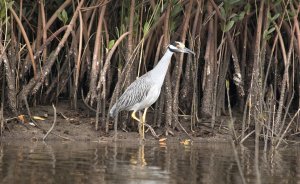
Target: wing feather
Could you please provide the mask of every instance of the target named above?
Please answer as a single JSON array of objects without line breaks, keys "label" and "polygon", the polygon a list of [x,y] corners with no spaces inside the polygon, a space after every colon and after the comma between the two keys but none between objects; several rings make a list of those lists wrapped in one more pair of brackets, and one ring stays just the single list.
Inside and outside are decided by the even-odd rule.
[{"label": "wing feather", "polygon": [[116,107],[118,108],[118,111],[127,110],[129,109],[136,104],[144,100],[148,94],[148,91],[149,93],[151,87],[151,83],[150,80],[148,80],[146,75],[144,75],[133,82],[125,91],[121,96],[116,103]]}]

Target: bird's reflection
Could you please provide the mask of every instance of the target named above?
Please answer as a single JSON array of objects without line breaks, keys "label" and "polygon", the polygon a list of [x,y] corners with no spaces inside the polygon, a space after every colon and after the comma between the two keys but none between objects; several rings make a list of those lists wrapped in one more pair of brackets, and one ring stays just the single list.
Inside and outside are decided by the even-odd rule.
[{"label": "bird's reflection", "polygon": [[190,144],[173,144],[165,142],[161,144],[154,145],[125,143],[104,144],[71,142],[65,143],[50,142],[44,143],[20,142],[18,143],[4,143],[0,144],[0,179],[1,183],[104,183],[140,183],[186,183],[187,180],[191,183],[241,183],[241,177],[239,172],[243,172],[246,180],[250,182],[256,181],[256,171],[261,172],[261,182],[277,183],[278,179],[284,179],[285,183],[295,183],[299,182],[299,173],[297,169],[299,164],[300,147],[296,146],[277,150],[269,150],[263,154],[259,154],[258,163],[259,170],[255,170],[253,158],[254,152],[254,147],[237,147],[238,156],[242,170],[238,171],[237,160],[234,156],[232,148],[230,144],[208,143],[204,143],[200,145]]},{"label": "bird's reflection", "polygon": [[145,145],[140,145],[138,151],[139,158],[139,162],[141,166],[146,166],[147,164],[146,160],[145,159]]},{"label": "bird's reflection", "polygon": [[147,165],[147,163],[145,157],[145,146],[144,144],[140,144],[138,148],[137,153],[136,155],[132,155],[132,157],[130,159],[130,163],[134,165],[137,165],[143,167]]}]

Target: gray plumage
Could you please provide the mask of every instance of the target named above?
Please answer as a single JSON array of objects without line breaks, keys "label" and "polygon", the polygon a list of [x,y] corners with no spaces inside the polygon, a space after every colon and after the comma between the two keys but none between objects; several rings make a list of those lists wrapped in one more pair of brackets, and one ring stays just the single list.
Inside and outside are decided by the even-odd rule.
[{"label": "gray plumage", "polygon": [[175,42],[174,44],[170,44],[165,54],[158,63],[153,69],[134,81],[125,91],[113,106],[110,111],[110,117],[116,117],[117,113],[124,110],[133,111],[135,112],[149,107],[154,103],[155,103],[158,98],[160,94],[162,85],[172,56],[174,52],[189,53],[195,54],[191,50],[187,49],[183,44],[179,42]]},{"label": "gray plumage", "polygon": [[146,98],[150,90],[152,85],[152,81],[148,78],[149,73],[146,73],[146,74],[135,80],[125,91],[113,106],[111,110],[110,111],[110,115],[111,117],[115,117],[118,112],[125,110],[133,110],[135,109],[131,109],[135,106],[140,106],[139,110],[143,109],[141,104],[139,103],[146,99]]}]

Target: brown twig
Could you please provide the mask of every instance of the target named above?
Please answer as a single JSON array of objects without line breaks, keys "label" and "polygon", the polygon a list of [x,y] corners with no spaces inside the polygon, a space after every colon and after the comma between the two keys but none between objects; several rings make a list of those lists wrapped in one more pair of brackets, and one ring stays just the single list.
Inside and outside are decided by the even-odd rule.
[{"label": "brown twig", "polygon": [[[54,105],[55,104],[52,104],[54,111],[54,116],[53,123],[51,127],[47,132],[45,136],[43,137],[43,141],[45,141],[47,137],[50,133],[54,135],[63,139],[68,140],[74,141],[73,139],[59,135],[53,132],[52,131],[55,126],[57,117],[56,109]],[[39,127],[38,128],[40,129],[44,131],[45,131],[43,128]]]},{"label": "brown twig", "polygon": [[[240,68],[239,60],[236,47],[235,48],[234,42],[232,36],[231,36],[229,31],[228,30],[225,34],[232,54],[232,58],[234,66],[235,72],[235,83],[237,86],[239,94],[241,97],[245,95],[244,89],[243,86],[243,82],[241,73]],[[210,0],[210,1],[216,12],[216,13],[220,19],[224,22],[226,22],[226,21],[225,17],[222,16],[218,6],[215,4],[214,0]]]},{"label": "brown twig", "polygon": [[177,123],[185,133],[191,140],[193,140],[192,136],[189,134],[179,121],[177,116],[174,116],[175,119]]},{"label": "brown twig", "polygon": [[[81,0],[77,7],[64,35],[63,37],[54,51],[49,55],[48,60],[44,66],[43,67],[42,72],[39,72],[38,75],[40,76],[39,80],[31,79],[27,85],[23,88],[19,95],[23,99],[27,98],[27,97],[30,92],[33,94],[35,94],[39,88],[40,88],[44,81],[45,77],[49,75],[50,71],[52,66],[56,60],[55,60],[58,55],[59,54],[71,32],[79,14],[79,11],[81,7],[83,4],[84,0]],[[32,90],[33,86],[35,88]]]},{"label": "brown twig", "polygon": [[[172,110],[173,108],[173,114],[176,118],[178,116],[179,102],[179,94],[180,88],[179,90],[180,84],[180,79],[182,74],[183,66],[183,58],[184,54],[181,54],[178,62],[176,62],[175,67],[175,77],[176,75],[175,81],[175,85],[173,89],[173,105]],[[185,43],[188,31],[190,18],[191,17],[191,13],[193,6],[194,1],[190,1],[186,10],[186,11],[183,23],[183,30],[181,34],[181,38],[180,38],[183,43]],[[179,123],[174,123],[175,128],[178,124]]]},{"label": "brown twig", "polygon": [[29,54],[32,64],[34,75],[35,79],[37,79],[37,75],[36,64],[35,64],[33,52],[28,38],[24,28],[22,24],[22,23],[19,18],[15,12],[12,8],[13,7],[9,7],[9,11],[10,10],[18,25],[25,41]]},{"label": "brown twig", "polygon": [[68,25],[66,25],[62,27],[57,30],[56,32],[52,33],[52,35],[48,38],[47,39],[43,44],[44,45],[40,46],[39,50],[35,52],[34,57],[34,59],[38,58],[43,51],[47,46],[48,45],[50,44],[52,40],[58,36],[61,32],[65,31],[68,27]]},{"label": "brown twig", "polygon": [[[7,94],[8,98],[8,102],[10,106],[10,107],[15,114],[17,114],[17,108],[16,91],[15,74],[15,70],[11,67],[11,63],[8,59],[6,52],[6,48],[3,46],[1,42],[0,43],[0,56],[4,65],[6,77],[3,76],[3,80],[6,78],[7,84],[8,92]],[[4,89],[3,92],[4,94]],[[4,83],[3,84],[4,86]]]},{"label": "brown twig", "polygon": [[[171,133],[171,131],[169,130],[172,123],[172,104],[171,106],[173,99],[172,94],[172,90],[171,77],[170,70],[168,70],[165,79],[165,102],[166,106],[165,104],[165,126],[166,130],[165,134]],[[165,13],[161,17],[162,21],[164,21],[164,25],[163,34],[164,35],[163,40],[162,50],[165,52],[169,43],[170,43],[170,35],[169,31],[170,15],[171,11],[172,3],[168,3],[167,9]],[[149,33],[151,30],[150,28]]]},{"label": "brown twig", "polygon": [[77,61],[75,67],[76,72],[75,75],[75,82],[73,98],[74,100],[74,106],[76,110],[77,108],[77,96],[78,86],[78,82],[80,71],[82,51],[83,34],[83,20],[81,12],[79,12],[80,27],[79,38],[79,46],[78,50],[79,52],[77,57]]},{"label": "brown twig", "polygon": [[[107,55],[103,68],[100,73],[100,77],[98,82],[97,89],[101,95],[104,100],[105,98],[105,92],[106,92],[105,88],[106,78],[106,74],[110,65],[111,62],[110,62],[113,55],[118,46],[124,38],[128,35],[129,35],[129,32],[125,32],[127,33],[122,34],[111,49]],[[106,129],[108,129],[108,121],[106,121]],[[115,120],[115,125],[117,122],[117,120]],[[102,87],[102,94],[101,91],[101,85]],[[96,122],[98,122],[97,120]],[[103,115],[104,117],[104,114]]]},{"label": "brown twig", "polygon": [[[118,46],[124,38],[128,35],[129,35],[129,32],[125,32],[127,33],[122,34],[119,38],[115,43],[114,45],[107,55],[104,66],[103,67],[103,68],[100,73],[100,77],[99,82],[97,86],[98,91],[99,90],[101,86],[106,80],[106,74],[112,57],[114,53]],[[103,97],[103,94],[102,95]]]},{"label": "brown twig", "polygon": [[158,139],[159,137],[154,130],[149,124],[145,123],[144,124],[151,132],[154,137]]},{"label": "brown twig", "polygon": [[[97,97],[96,91],[98,76],[99,76],[100,60],[100,52],[101,44],[102,30],[104,15],[106,10],[106,2],[105,4],[103,7],[99,7],[100,15],[97,23],[97,27],[96,36],[94,44],[94,50],[92,60],[92,66],[90,74],[89,91],[85,99],[88,103],[89,101],[92,106]],[[97,124],[96,122],[96,126],[97,128]],[[106,0],[105,0],[105,2],[108,1]]]},{"label": "brown twig", "polygon": [[275,26],[276,30],[278,33],[279,37],[279,41],[282,51],[284,61],[285,65],[285,68],[283,76],[282,83],[280,91],[280,96],[278,108],[276,117],[275,122],[275,132],[278,133],[279,133],[279,124],[281,121],[282,112],[283,108],[284,100],[286,92],[286,88],[288,77],[289,72],[289,68],[291,61],[290,61],[292,53],[293,47],[293,41],[295,29],[295,25],[297,24],[294,24],[293,28],[292,35],[289,48],[288,55],[286,55],[286,52],[284,42],[281,34],[280,31],[276,25]]},{"label": "brown twig", "polygon": [[53,23],[56,19],[58,17],[59,13],[61,13],[63,9],[69,5],[72,1],[73,0],[65,0],[63,4],[56,10],[46,24],[45,29],[46,30],[48,30]]},{"label": "brown twig", "polygon": [[53,123],[51,127],[47,132],[43,138],[43,141],[45,141],[47,137],[51,132],[55,126],[56,124],[57,115],[55,106],[54,105],[53,103],[52,105],[54,112],[54,116]]}]

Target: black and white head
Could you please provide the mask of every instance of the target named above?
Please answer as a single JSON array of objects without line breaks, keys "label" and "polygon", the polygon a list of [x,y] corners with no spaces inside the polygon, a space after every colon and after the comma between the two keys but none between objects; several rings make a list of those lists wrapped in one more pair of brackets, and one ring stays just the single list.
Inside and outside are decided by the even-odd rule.
[{"label": "black and white head", "polygon": [[169,45],[168,48],[170,51],[174,52],[185,53],[189,53],[195,55],[195,53],[191,50],[185,47],[185,45],[183,43],[176,41],[175,42]]}]

